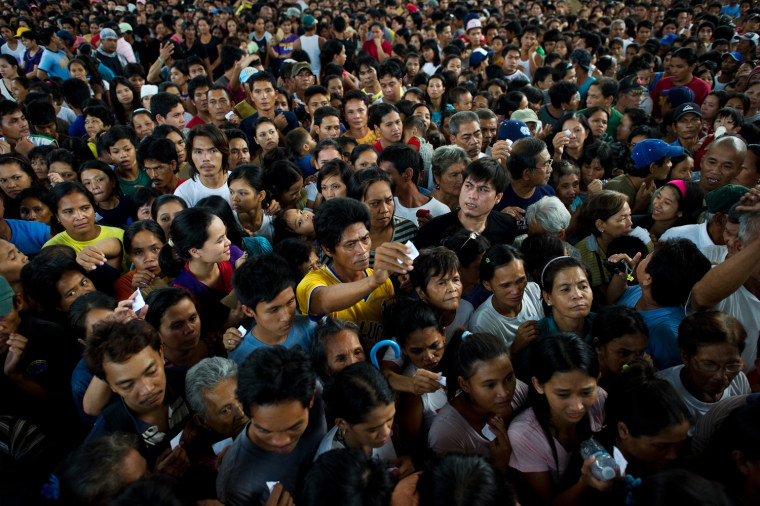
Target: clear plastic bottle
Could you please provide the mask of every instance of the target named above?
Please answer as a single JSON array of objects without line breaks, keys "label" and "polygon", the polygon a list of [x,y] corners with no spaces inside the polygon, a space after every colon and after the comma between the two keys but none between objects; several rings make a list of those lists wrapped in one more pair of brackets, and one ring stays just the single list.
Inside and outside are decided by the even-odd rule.
[{"label": "clear plastic bottle", "polygon": [[580,453],[584,461],[591,456],[596,457],[591,466],[591,472],[594,477],[601,481],[607,481],[613,479],[616,475],[615,469],[616,463],[614,459],[604,448],[604,447],[592,437],[581,443],[580,448]]}]

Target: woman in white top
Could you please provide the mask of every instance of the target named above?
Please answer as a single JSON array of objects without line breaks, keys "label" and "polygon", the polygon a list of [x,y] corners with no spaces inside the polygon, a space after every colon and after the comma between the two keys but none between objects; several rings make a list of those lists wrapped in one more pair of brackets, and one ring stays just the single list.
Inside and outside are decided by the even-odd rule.
[{"label": "woman in white top", "polygon": [[427,434],[438,412],[447,402],[444,377],[440,376],[443,362],[445,343],[445,330],[439,318],[429,305],[419,300],[407,299],[397,301],[390,309],[385,321],[386,333],[393,335],[401,350],[400,375],[414,381],[414,377],[420,371],[430,372],[430,387],[421,392],[399,392],[398,402],[399,412],[399,422],[402,440],[407,448],[413,449],[414,454],[423,457],[427,449]]},{"label": "woman in white top", "polygon": [[476,310],[471,319],[472,331],[492,333],[505,339],[514,356],[527,346],[530,341],[538,335],[538,322],[544,315],[540,286],[533,282],[529,282],[525,272],[523,255],[514,247],[507,245],[495,245],[487,250],[480,264],[480,278],[483,286],[493,294]]},{"label": "woman in white top", "polygon": [[692,429],[702,416],[718,402],[732,396],[750,394],[750,386],[743,371],[744,365],[742,355],[747,334],[740,322],[728,314],[716,311],[695,313],[684,319],[679,326],[678,343],[684,363],[661,371],[659,375],[672,384],[685,403],[691,415]]},{"label": "woman in white top", "polygon": [[5,99],[16,102],[11,92],[11,87],[13,79],[20,76],[18,75],[19,65],[14,56],[7,54],[0,54],[0,75],[2,76],[2,80],[0,80],[0,92]]},{"label": "woman in white top", "polygon": [[509,461],[511,450],[506,428],[514,412],[527,399],[527,386],[516,378],[507,347],[503,339],[487,333],[473,333],[461,330],[451,340],[446,350],[446,374],[449,403],[443,407],[433,421],[428,437],[428,445],[437,455],[451,452],[477,454],[489,457],[500,470],[505,471]]},{"label": "woman in white top", "polygon": [[266,202],[266,192],[263,177],[263,169],[255,165],[245,164],[234,169],[229,175],[228,182],[232,207],[238,222],[249,235],[256,236],[263,236],[272,243],[273,239],[272,216],[265,212]]},{"label": "woman in white top", "polygon": [[333,449],[354,448],[379,461],[390,470],[391,475],[396,481],[414,473],[414,465],[411,457],[407,456],[398,457],[391,438],[393,425],[396,411],[393,392],[388,382],[377,368],[366,362],[359,362],[345,368],[335,375],[326,387],[323,398],[326,404],[326,411],[336,424],[322,439],[314,458]]}]

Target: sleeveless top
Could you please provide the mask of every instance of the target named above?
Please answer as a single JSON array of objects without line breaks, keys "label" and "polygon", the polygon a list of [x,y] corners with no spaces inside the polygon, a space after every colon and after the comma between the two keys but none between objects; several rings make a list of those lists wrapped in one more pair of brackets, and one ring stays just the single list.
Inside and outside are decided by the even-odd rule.
[{"label": "sleeveless top", "polygon": [[321,68],[320,58],[319,36],[315,34],[311,36],[300,36],[301,46],[304,51],[308,54],[311,62],[311,65],[314,75],[319,76]]}]

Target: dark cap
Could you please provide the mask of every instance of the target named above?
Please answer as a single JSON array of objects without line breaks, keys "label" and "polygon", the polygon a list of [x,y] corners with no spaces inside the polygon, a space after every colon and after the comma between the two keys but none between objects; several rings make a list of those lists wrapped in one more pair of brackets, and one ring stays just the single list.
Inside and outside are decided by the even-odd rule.
[{"label": "dark cap", "polygon": [[697,114],[701,119],[702,115],[701,107],[695,103],[691,102],[687,102],[689,103],[684,103],[676,107],[673,111],[673,121],[676,122],[686,114]]},{"label": "dark cap", "polygon": [[662,95],[668,97],[670,101],[672,107],[676,107],[682,104],[687,103],[693,102],[695,98],[695,94],[690,88],[683,86],[677,86],[667,90],[663,90]]},{"label": "dark cap", "polygon": [[646,90],[641,81],[636,74],[632,74],[625,77],[619,81],[619,92],[628,92],[636,94],[643,94]]},{"label": "dark cap", "polygon": [[590,69],[591,61],[591,55],[587,50],[583,49],[576,49],[571,52],[570,59],[573,63],[578,64],[582,68],[587,71]]},{"label": "dark cap", "polygon": [[738,202],[749,190],[745,187],[740,185],[735,185],[729,184],[708,193],[705,198],[705,202],[707,206],[707,211],[711,213],[719,213],[727,214],[732,206]]}]

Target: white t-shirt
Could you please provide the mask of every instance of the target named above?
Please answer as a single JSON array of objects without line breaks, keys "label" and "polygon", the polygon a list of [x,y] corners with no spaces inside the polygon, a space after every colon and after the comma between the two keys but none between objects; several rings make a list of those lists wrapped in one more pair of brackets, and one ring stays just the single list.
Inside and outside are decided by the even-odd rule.
[{"label": "white t-shirt", "polygon": [[19,40],[16,50],[11,50],[7,43],[3,44],[0,48],[0,53],[5,54],[11,55],[17,60],[20,67],[19,70],[19,75],[24,75],[23,69],[24,63],[24,56],[26,48]]},{"label": "white t-shirt", "polygon": [[715,245],[707,232],[707,222],[700,224],[693,224],[670,228],[661,236],[660,240],[664,240],[680,238],[684,238],[693,242],[700,250],[708,246]]},{"label": "white t-shirt", "polygon": [[184,199],[189,207],[193,207],[202,199],[206,197],[216,195],[222,197],[231,205],[229,187],[226,183],[215,189],[211,189],[205,186],[201,183],[196,175],[191,179],[187,180],[176,188],[174,194]]},{"label": "white t-shirt", "polygon": [[394,197],[395,209],[395,215],[404,217],[419,226],[416,212],[421,209],[428,210],[433,218],[441,215],[450,213],[451,209],[441,202],[434,198],[430,198],[428,202],[422,206],[414,208],[407,208],[401,205],[397,197]]},{"label": "white t-shirt", "polygon": [[[686,388],[683,384],[680,377],[680,373],[685,365],[681,364],[656,373],[662,378],[668,381],[674,388],[686,405],[691,415],[691,427],[689,433],[691,435],[700,418],[718,403],[709,403],[703,402],[695,398]],[[723,400],[732,396],[742,395],[750,393],[750,387],[747,379],[744,373],[740,372],[733,380],[725,390],[720,400]]]},{"label": "white t-shirt", "polygon": [[701,249],[701,252],[707,257],[710,262],[714,264],[718,264],[722,263],[725,259],[727,254],[727,247],[724,245],[712,245]]},{"label": "white t-shirt", "polygon": [[507,341],[507,345],[511,346],[515,339],[518,327],[526,321],[530,319],[540,320],[544,315],[540,288],[535,282],[528,282],[522,300],[522,307],[517,317],[506,317],[497,312],[493,305],[493,295],[480,305],[471,318],[470,324],[472,332],[485,332],[502,337]]}]

